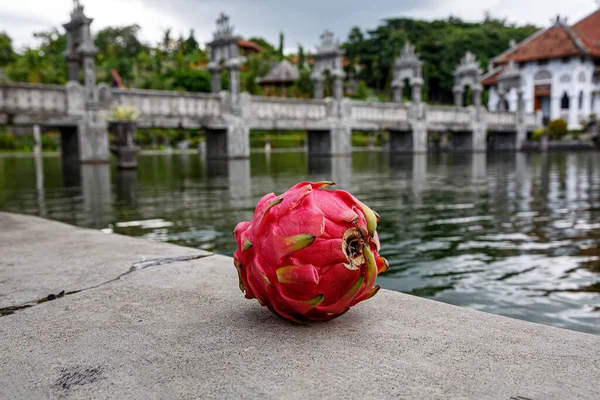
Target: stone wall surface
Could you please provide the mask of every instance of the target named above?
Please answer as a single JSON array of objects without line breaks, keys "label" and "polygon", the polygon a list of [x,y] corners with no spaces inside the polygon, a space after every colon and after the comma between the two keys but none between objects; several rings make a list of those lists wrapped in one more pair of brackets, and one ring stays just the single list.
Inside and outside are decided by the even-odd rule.
[{"label": "stone wall surface", "polygon": [[532,399],[600,399],[600,337],[509,319],[384,290],[340,318],[325,324],[295,325],[274,316],[256,302],[245,300],[239,291],[236,273],[230,258],[176,246],[87,230],[31,217],[0,213],[0,241],[3,255],[0,259],[0,281],[13,281],[12,288],[2,282],[2,308],[66,290],[65,296],[25,308],[18,308],[0,320],[0,398],[20,399],[57,398],[258,398],[262,399],[347,398],[440,398],[506,399],[522,397]]}]

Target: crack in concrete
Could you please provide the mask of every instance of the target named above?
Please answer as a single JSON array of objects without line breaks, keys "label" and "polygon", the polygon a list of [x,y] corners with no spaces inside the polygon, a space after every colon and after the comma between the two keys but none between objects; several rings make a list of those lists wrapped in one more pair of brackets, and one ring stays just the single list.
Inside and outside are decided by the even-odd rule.
[{"label": "crack in concrete", "polygon": [[145,269],[151,267],[180,262],[190,261],[209,257],[214,255],[214,253],[205,254],[173,257],[143,261],[133,263],[129,270],[112,279],[93,286],[73,291],[66,291],[64,290],[57,294],[50,294],[46,297],[18,305],[0,308],[0,317],[8,316],[20,311],[51,301],[64,297],[100,287],[116,281],[133,272]]}]

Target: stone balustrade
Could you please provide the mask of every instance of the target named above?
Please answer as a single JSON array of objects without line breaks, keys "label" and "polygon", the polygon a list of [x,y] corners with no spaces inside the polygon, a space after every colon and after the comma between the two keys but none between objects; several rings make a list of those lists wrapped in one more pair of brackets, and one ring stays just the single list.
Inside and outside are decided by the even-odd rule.
[{"label": "stone balustrade", "polygon": [[222,113],[221,106],[221,99],[219,95],[198,93],[177,92],[135,89],[129,90],[113,89],[111,92],[112,98],[111,104],[123,104],[134,106],[139,112],[141,118],[154,117],[184,117],[195,118],[220,117]]},{"label": "stone balustrade", "polygon": [[19,84],[4,84],[0,85],[0,108],[1,112],[16,114],[26,113],[27,114],[42,114],[46,116],[65,114],[67,109],[67,101],[65,87],[57,85],[47,85],[18,83]]},{"label": "stone balustrade", "polygon": [[408,121],[409,117],[408,107],[398,103],[377,103],[367,102],[351,101],[350,115],[351,119],[358,121],[379,122],[383,123],[388,122],[401,122]]},{"label": "stone balustrade", "polygon": [[301,99],[289,99],[252,96],[250,104],[251,112],[255,118],[265,120],[297,120],[301,119],[314,120],[323,120],[331,116],[329,111],[327,102],[323,100]]},{"label": "stone balustrade", "polygon": [[506,126],[512,129],[517,123],[517,117],[516,113],[504,112],[487,112],[485,118],[487,125],[500,126]]},{"label": "stone balustrade", "polygon": [[351,130],[387,130],[403,137],[393,142],[396,150],[404,152],[426,152],[428,132],[455,132],[455,150],[484,151],[486,131],[512,135],[502,142],[505,149],[519,149],[525,133],[541,126],[540,115],[526,114],[522,122],[518,121],[517,113],[503,112],[489,112],[482,108],[433,106],[423,104],[377,103],[352,100],[269,98],[245,94],[234,96],[227,92],[212,94],[132,89],[113,89],[104,84],[98,85],[92,97],[78,82],[70,82],[65,86],[18,84],[0,84],[0,123],[42,125],[87,129],[89,133],[79,135],[79,141],[72,142],[72,148],[79,152],[79,159],[95,161],[109,158],[108,150],[92,150],[101,145],[107,148],[106,123],[110,108],[116,105],[134,106],[139,112],[138,125],[142,127],[204,129],[214,145],[210,154],[217,154],[221,157],[246,157],[249,153],[248,133],[250,129],[276,130],[307,130],[315,154],[349,154],[351,150]]},{"label": "stone balustrade", "polygon": [[467,108],[462,108],[439,106],[429,106],[427,108],[426,119],[428,123],[435,124],[449,124],[453,125],[458,124],[469,124],[473,119],[473,115],[471,109]]}]

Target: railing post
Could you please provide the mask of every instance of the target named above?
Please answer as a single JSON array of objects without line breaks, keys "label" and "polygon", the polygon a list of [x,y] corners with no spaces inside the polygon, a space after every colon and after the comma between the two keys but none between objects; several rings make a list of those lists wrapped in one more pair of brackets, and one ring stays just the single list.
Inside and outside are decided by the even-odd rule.
[{"label": "railing post", "polygon": [[34,154],[36,155],[40,155],[42,149],[41,136],[41,130],[39,125],[35,124],[33,127],[34,147]]}]

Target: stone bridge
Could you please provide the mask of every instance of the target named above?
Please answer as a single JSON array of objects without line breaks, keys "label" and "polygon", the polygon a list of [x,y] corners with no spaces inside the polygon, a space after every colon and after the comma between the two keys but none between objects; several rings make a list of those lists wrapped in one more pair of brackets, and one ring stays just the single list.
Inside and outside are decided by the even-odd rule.
[{"label": "stone bridge", "polygon": [[[70,22],[64,25],[67,36],[66,58],[69,82],[64,86],[21,84],[0,84],[0,125],[33,125],[38,133],[40,125],[60,129],[63,160],[77,162],[107,162],[110,157],[107,121],[111,107],[118,105],[133,106],[140,112],[137,126],[159,128],[201,128],[205,130],[208,156],[214,158],[244,158],[250,156],[249,133],[251,129],[274,130],[304,130],[308,132],[309,155],[347,155],[351,153],[351,130],[389,131],[391,152],[422,153],[427,151],[428,132],[444,133],[449,149],[467,151],[486,151],[487,132],[496,132],[494,148],[519,150],[527,132],[541,125],[541,117],[534,115],[526,115],[521,104],[516,113],[486,111],[481,105],[481,70],[474,55],[468,52],[455,71],[455,107],[430,106],[421,102],[422,64],[413,46],[406,43],[394,67],[394,103],[372,103],[351,100],[343,97],[343,52],[329,31],[324,32],[314,57],[316,63],[313,67],[314,99],[294,99],[251,96],[240,92],[240,70],[245,61],[239,50],[239,37],[235,35],[226,15],[222,14],[218,20],[214,40],[209,43],[211,58],[208,68],[211,74],[212,94],[206,94],[130,89],[114,89],[105,84],[96,85],[95,58],[98,52],[94,44],[90,26],[93,20],[85,16],[82,4],[75,2]],[[328,73],[333,81],[333,98],[323,99],[324,82]],[[229,75],[230,91],[221,91],[220,84],[224,67]],[[473,93],[472,107],[463,107],[464,93],[468,87]],[[119,155],[137,151],[130,136]],[[403,90],[408,84],[412,91],[411,103],[402,103]],[[78,82],[83,75],[83,84]]]},{"label": "stone bridge", "polygon": [[273,130],[307,130],[309,152],[313,155],[345,155],[351,153],[351,134],[352,130],[390,131],[390,149],[394,152],[421,153],[427,151],[427,132],[450,133],[450,147],[456,150],[486,151],[486,132],[494,132],[504,139],[500,148],[518,150],[527,133],[542,125],[538,115],[503,112],[490,112],[481,107],[430,106],[425,104],[375,103],[341,99],[292,99],[252,96],[246,93],[241,93],[235,106],[231,93],[206,94],[132,89],[114,89],[103,84],[97,85],[98,101],[95,108],[86,107],[86,93],[83,85],[73,81],[64,86],[25,84],[0,84],[0,124],[17,125],[37,125],[57,128],[61,131],[64,155],[85,162],[105,161],[109,160],[107,121],[110,108],[115,105],[131,105],[139,110],[138,127],[204,129],[206,133],[208,155],[217,158],[239,158],[249,156],[249,133],[250,129]]}]

